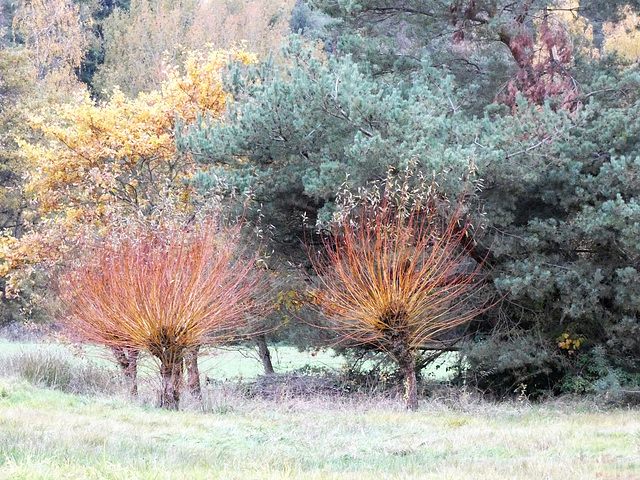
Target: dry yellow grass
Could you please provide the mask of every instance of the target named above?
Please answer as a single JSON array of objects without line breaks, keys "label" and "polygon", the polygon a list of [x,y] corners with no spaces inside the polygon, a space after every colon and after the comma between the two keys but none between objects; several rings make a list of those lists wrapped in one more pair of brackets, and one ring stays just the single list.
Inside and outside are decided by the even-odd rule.
[{"label": "dry yellow grass", "polygon": [[233,388],[206,391],[207,411],[167,412],[141,407],[123,399],[74,396],[36,387],[8,378],[0,380],[0,479],[57,479],[61,478],[140,479],[396,479],[640,479],[640,411],[633,409],[601,410],[587,403],[558,403],[535,406],[517,403],[491,404],[463,394],[422,401],[418,412],[408,412],[391,399],[341,398],[318,397],[309,399],[282,396],[277,402],[243,398]]}]

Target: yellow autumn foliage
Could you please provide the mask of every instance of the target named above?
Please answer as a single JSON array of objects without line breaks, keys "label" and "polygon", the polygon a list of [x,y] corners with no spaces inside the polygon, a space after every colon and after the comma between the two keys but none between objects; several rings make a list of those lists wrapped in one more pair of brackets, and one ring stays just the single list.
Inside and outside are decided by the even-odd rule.
[{"label": "yellow autumn foliage", "polygon": [[610,22],[606,22],[603,26],[603,31],[605,35],[604,47],[603,48],[605,52],[614,52],[626,59],[633,62],[638,62],[640,59],[640,32],[637,27],[640,23],[640,18],[628,5],[622,8],[621,14],[622,20],[616,23]]},{"label": "yellow autumn foliage", "polygon": [[31,52],[33,64],[38,72],[38,76],[42,80],[49,76],[49,83],[66,84],[70,89],[76,85],[72,80],[72,72],[73,68],[79,68],[90,44],[92,23],[89,5],[71,0],[16,0],[14,4],[15,8],[12,29],[14,33],[20,35],[25,45]]},{"label": "yellow autumn foliage", "polygon": [[198,112],[204,112],[214,117],[221,114],[230,98],[224,90],[221,75],[230,59],[248,64],[257,61],[255,56],[242,50],[222,51],[211,49],[188,52],[184,66],[166,66],[166,78],[160,90],[141,93],[136,98],[129,98],[116,88],[107,103],[96,103],[86,90],[71,103],[55,106],[43,116],[34,116],[29,120],[32,126],[43,134],[43,140],[37,143],[21,141],[20,148],[28,166],[29,175],[25,190],[35,203],[36,219],[30,231],[18,240],[5,237],[0,247],[1,275],[6,275],[31,263],[44,260],[53,262],[80,237],[87,234],[87,227],[104,228],[115,208],[131,213],[150,209],[164,198],[173,195],[181,201],[188,202],[189,196],[183,179],[192,173],[194,165],[190,158],[177,152],[174,141],[174,130],[176,118],[186,121],[194,120]]},{"label": "yellow autumn foliage", "polygon": [[104,61],[93,78],[92,85],[99,94],[106,90],[110,92],[116,84],[128,95],[159,88],[163,78],[163,63],[169,57],[172,64],[182,64],[186,53],[205,45],[211,45],[217,49],[227,48],[232,45],[241,45],[262,58],[278,52],[282,42],[289,30],[289,20],[295,1],[291,0],[131,0],[128,9],[117,9],[102,23],[104,55]]}]

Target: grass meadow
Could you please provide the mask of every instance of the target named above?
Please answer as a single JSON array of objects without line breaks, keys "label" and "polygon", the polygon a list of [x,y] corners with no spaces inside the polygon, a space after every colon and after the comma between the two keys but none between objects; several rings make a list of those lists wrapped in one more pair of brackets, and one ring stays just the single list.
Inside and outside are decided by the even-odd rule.
[{"label": "grass meadow", "polygon": [[[248,395],[244,385],[259,372],[259,363],[247,352],[215,352],[203,361],[203,373],[211,379],[205,386],[202,403],[186,399],[182,412],[161,411],[154,407],[155,378],[151,369],[143,375],[140,398],[132,399],[123,394],[111,366],[99,352],[69,353],[67,346],[1,343],[0,355],[0,479],[444,479],[640,479],[640,409],[604,408],[593,402],[564,399],[531,405],[526,399],[493,404],[461,389],[434,388],[431,397],[422,399],[418,412],[406,412],[396,397],[388,395],[296,395],[284,389],[268,398]],[[340,369],[340,358],[328,354],[312,356],[281,347],[276,353],[276,367],[282,371],[311,363]],[[39,373],[34,364],[50,363]]]}]

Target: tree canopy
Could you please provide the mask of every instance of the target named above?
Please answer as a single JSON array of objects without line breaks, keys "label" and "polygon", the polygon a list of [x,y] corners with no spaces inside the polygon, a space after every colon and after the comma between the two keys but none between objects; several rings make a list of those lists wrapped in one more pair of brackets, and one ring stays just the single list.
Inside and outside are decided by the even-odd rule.
[{"label": "tree canopy", "polygon": [[[638,171],[640,164],[640,68],[637,48],[638,2],[577,0],[314,0],[283,4],[269,0],[237,1],[87,2],[45,0],[2,5],[7,17],[0,53],[2,108],[0,119],[5,190],[0,199],[6,231],[2,244],[3,274],[32,261],[51,262],[79,224],[99,229],[109,208],[125,217],[152,209],[171,195],[173,208],[187,208],[196,196],[230,195],[247,208],[247,218],[269,232],[272,266],[313,275],[305,244],[322,245],[337,214],[338,191],[377,192],[381,179],[408,175],[409,190],[428,177],[439,199],[460,199],[469,252],[492,291],[505,301],[475,318],[464,348],[467,381],[503,395],[524,384],[530,393],[545,390],[586,392],[640,384],[640,305]],[[56,232],[47,242],[41,241],[45,232]],[[60,13],[49,18],[43,10]],[[445,219],[454,212],[438,212]]]},{"label": "tree canopy", "polygon": [[[491,250],[485,266],[497,293],[507,296],[497,312],[485,315],[467,352],[471,368],[485,386],[509,392],[522,382],[536,388],[589,389],[604,375],[612,383],[628,382],[628,372],[638,372],[638,336],[627,334],[639,328],[637,301],[637,157],[638,125],[636,121],[638,66],[625,52],[624,41],[611,48],[613,25],[633,21],[633,5],[620,9],[583,2],[405,2],[366,0],[349,2],[314,1],[314,5],[335,20],[329,27],[336,41],[321,51],[304,46],[304,38],[292,37],[285,48],[285,67],[262,66],[244,76],[231,73],[228,81],[237,101],[226,111],[224,124],[202,119],[178,132],[178,145],[213,167],[195,179],[203,190],[214,188],[213,178],[225,177],[239,189],[254,191],[266,214],[286,240],[299,235],[303,214],[322,225],[331,215],[335,193],[345,181],[353,188],[368,188],[390,168],[401,170],[412,161],[423,174],[434,175],[443,195],[455,195],[465,190],[477,245]],[[582,338],[579,356],[567,354],[565,338]]]}]

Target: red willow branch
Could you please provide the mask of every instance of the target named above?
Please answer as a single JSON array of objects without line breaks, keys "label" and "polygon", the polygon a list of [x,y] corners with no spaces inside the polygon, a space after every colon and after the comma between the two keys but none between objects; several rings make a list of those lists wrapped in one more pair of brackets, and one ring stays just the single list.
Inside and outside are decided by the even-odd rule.
[{"label": "red willow branch", "polygon": [[386,193],[380,203],[366,203],[356,211],[346,215],[333,227],[331,236],[325,242],[325,258],[315,256],[312,260],[323,289],[318,299],[321,310],[344,341],[372,346],[390,355],[398,364],[405,378],[407,408],[417,409],[417,397],[415,367],[415,353],[423,345],[437,341],[441,334],[467,322],[486,309],[487,301],[481,298],[484,285],[481,273],[482,265],[470,259],[467,233],[470,225],[464,221],[459,205],[449,218],[443,221],[437,210],[435,198],[412,206],[394,204]]},{"label": "red willow branch", "polygon": [[167,226],[153,228],[146,226],[131,230],[122,229],[87,249],[80,264],[63,274],[58,285],[68,314],[64,323],[85,340],[114,348],[125,348],[145,351],[158,359],[163,383],[160,405],[165,408],[178,409],[183,360],[203,345],[219,343],[232,338],[247,324],[247,315],[260,309],[262,300],[256,295],[262,278],[255,266],[256,255],[244,255],[238,250],[240,226],[224,227],[211,221],[189,229]]}]

